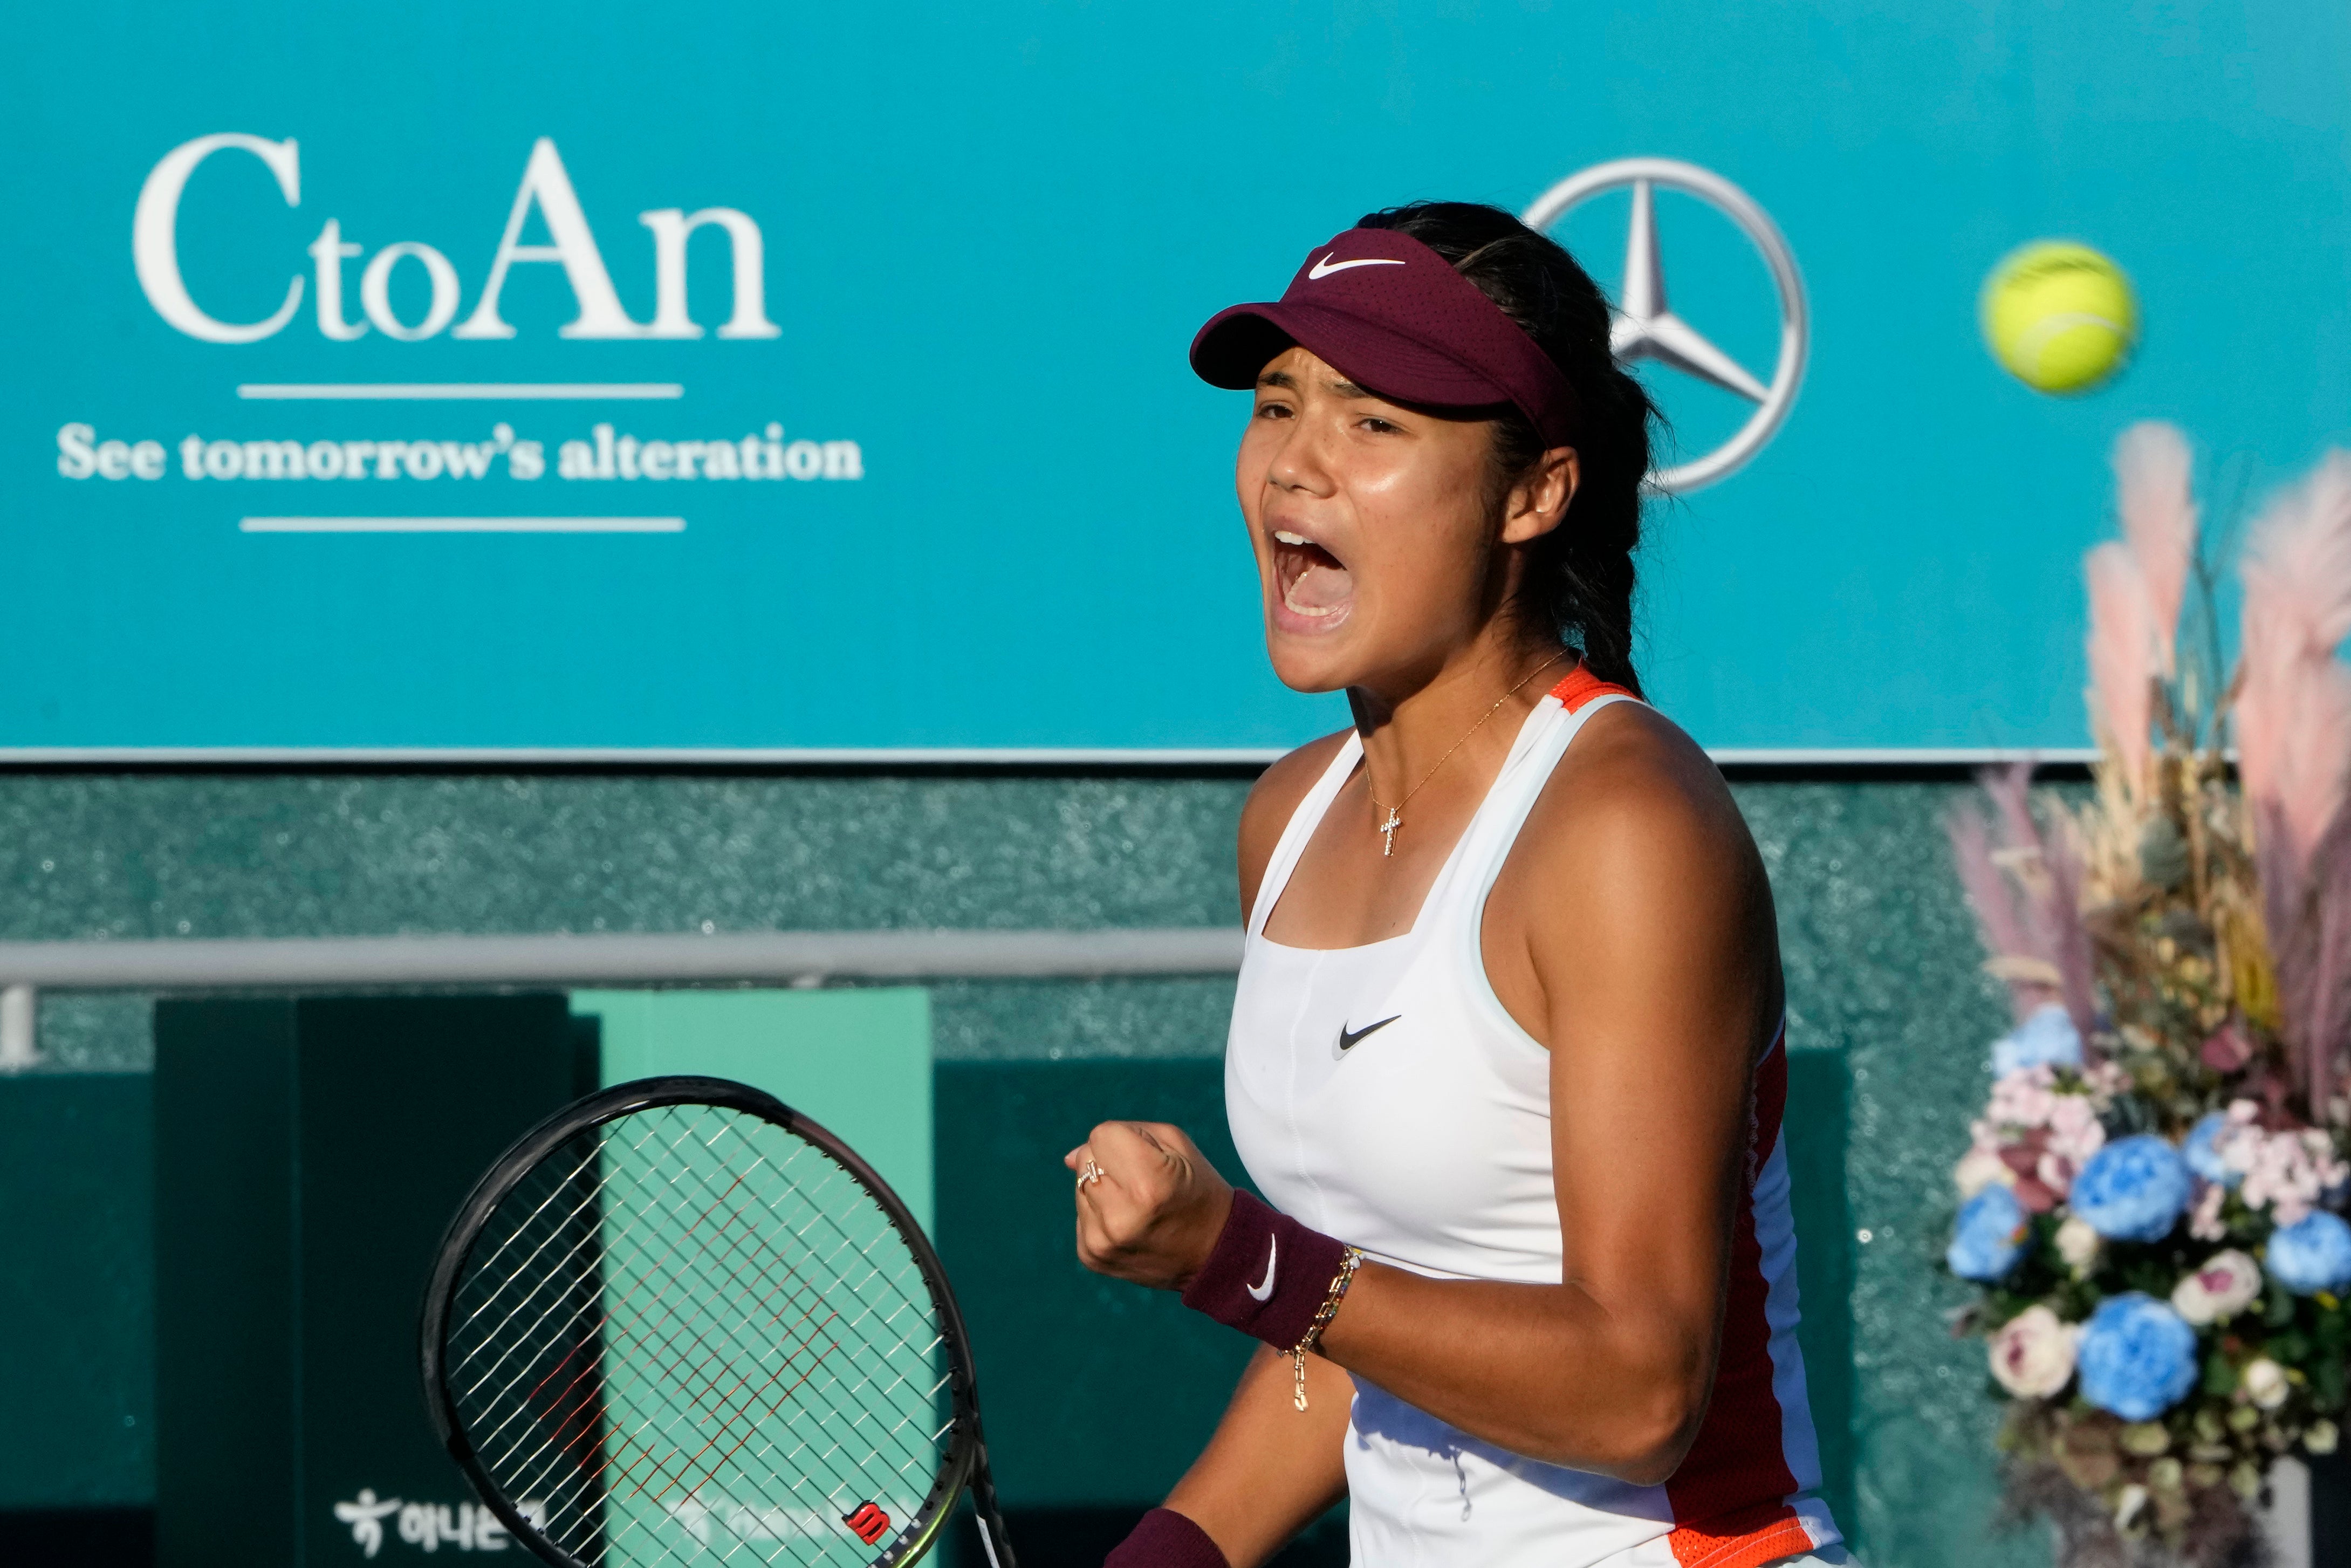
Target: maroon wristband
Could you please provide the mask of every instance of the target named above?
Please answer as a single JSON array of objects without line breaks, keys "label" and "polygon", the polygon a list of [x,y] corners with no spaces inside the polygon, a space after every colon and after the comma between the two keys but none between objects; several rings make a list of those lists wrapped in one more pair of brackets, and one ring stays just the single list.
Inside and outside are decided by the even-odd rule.
[{"label": "maroon wristband", "polygon": [[1144,1515],[1132,1533],[1105,1558],[1103,1568],[1230,1568],[1227,1559],[1209,1536],[1186,1516],[1165,1508],[1155,1508]]},{"label": "maroon wristband", "polygon": [[1229,1215],[1208,1259],[1182,1294],[1184,1304],[1285,1352],[1298,1345],[1311,1326],[1345,1258],[1343,1243],[1307,1228],[1246,1192],[1235,1191]]}]

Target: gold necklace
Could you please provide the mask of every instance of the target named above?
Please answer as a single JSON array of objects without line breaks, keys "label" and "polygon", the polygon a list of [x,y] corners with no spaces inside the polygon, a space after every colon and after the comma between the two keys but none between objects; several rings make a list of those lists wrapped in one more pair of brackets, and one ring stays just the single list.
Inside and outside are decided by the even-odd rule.
[{"label": "gold necklace", "polygon": [[1379,800],[1372,787],[1368,760],[1365,764],[1366,794],[1376,810],[1384,810],[1386,817],[1374,827],[1384,836],[1383,857],[1392,856],[1394,834],[1402,827],[1401,810],[1469,738],[1515,694],[1540,674],[1560,662],[1565,655],[1560,653],[1540,664],[1505,692],[1437,762],[1421,779],[1393,808]]}]

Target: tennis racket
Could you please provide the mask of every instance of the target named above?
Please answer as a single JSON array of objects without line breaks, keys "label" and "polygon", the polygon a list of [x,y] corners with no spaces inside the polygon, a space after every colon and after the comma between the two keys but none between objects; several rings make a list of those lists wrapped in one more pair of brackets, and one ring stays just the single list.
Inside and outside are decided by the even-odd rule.
[{"label": "tennis racket", "polygon": [[482,1178],[448,1227],[423,1303],[420,1343],[426,1402],[439,1437],[504,1527],[554,1568],[686,1568],[722,1562],[849,1568],[911,1563],[936,1544],[961,1494],[970,1491],[993,1568],[1015,1568],[987,1467],[967,1333],[935,1251],[897,1195],[837,1137],[762,1092],[723,1079],[666,1076],[623,1084],[577,1102],[524,1135]]}]

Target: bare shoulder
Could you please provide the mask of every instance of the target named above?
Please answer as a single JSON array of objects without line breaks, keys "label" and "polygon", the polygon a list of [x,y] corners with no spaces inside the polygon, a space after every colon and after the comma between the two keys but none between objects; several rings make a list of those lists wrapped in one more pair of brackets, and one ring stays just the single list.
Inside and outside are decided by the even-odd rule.
[{"label": "bare shoulder", "polygon": [[1588,989],[1595,968],[1643,985],[1687,986],[1698,976],[1743,976],[1754,1004],[1768,1013],[1778,1007],[1777,936],[1769,883],[1761,855],[1725,781],[1700,747],[1670,721],[1645,706],[1623,702],[1594,712],[1565,754],[1515,844],[1489,905],[1489,935],[1502,938],[1512,967],[1546,994],[1558,983]]},{"label": "bare shoulder", "polygon": [[1536,831],[1520,841],[1534,850],[1578,855],[1672,852],[1677,846],[1708,855],[1752,841],[1721,773],[1693,739],[1667,718],[1644,704],[1614,703],[1593,714],[1562,759],[1530,821]]},{"label": "bare shoulder", "polygon": [[1254,784],[1243,806],[1238,833],[1238,863],[1242,909],[1245,916],[1255,902],[1257,889],[1277,842],[1298,806],[1329,766],[1352,731],[1343,729],[1303,745],[1273,763]]}]

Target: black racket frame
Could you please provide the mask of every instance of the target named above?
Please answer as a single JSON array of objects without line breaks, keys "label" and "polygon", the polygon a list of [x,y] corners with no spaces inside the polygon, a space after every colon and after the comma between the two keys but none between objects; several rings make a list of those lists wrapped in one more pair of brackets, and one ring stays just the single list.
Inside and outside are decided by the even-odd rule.
[{"label": "black racket frame", "polygon": [[995,1493],[980,1422],[975,1368],[965,1324],[937,1252],[913,1214],[887,1182],[838,1136],[767,1092],[732,1080],[694,1075],[669,1075],[633,1081],[590,1094],[559,1110],[522,1135],[480,1178],[444,1231],[423,1300],[418,1330],[425,1405],[436,1435],[481,1500],[514,1537],[552,1568],[593,1568],[549,1541],[495,1484],[465,1435],[446,1381],[445,1340],[453,1298],[483,1228],[500,1203],[558,1147],[584,1133],[630,1113],[672,1105],[706,1105],[758,1117],[808,1142],[839,1165],[879,1203],[906,1245],[939,1311],[949,1361],[953,1431],[947,1456],[912,1528],[901,1527],[872,1568],[894,1568],[915,1562],[937,1544],[964,1491],[972,1495],[984,1549],[994,1568],[1017,1568]]}]

